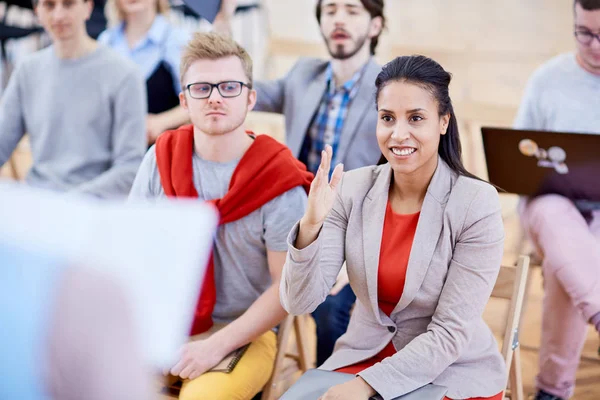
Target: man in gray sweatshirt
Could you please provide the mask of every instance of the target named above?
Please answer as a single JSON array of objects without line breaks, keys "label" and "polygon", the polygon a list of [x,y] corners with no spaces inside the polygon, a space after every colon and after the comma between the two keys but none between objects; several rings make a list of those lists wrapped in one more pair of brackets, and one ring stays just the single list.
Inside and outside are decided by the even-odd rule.
[{"label": "man in gray sweatshirt", "polygon": [[[570,398],[574,392],[578,367],[590,323],[600,333],[600,209],[593,210],[587,220],[573,201],[556,193],[531,199],[521,205],[521,222],[543,260],[544,292],[541,342],[539,354],[539,372],[536,378],[537,394],[534,400],[562,400]],[[600,0],[574,0],[574,37],[577,51],[560,55],[547,62],[536,71],[528,83],[514,126],[518,129],[595,134],[600,135]],[[589,187],[598,186],[598,178],[590,178]]]},{"label": "man in gray sweatshirt", "polygon": [[34,54],[20,64],[13,74],[0,102],[0,167],[7,161],[24,134],[29,134],[33,165],[25,181],[31,185],[57,191],[81,193],[99,197],[124,197],[129,191],[145,152],[145,122],[146,108],[144,83],[135,66],[109,49],[99,44],[87,34],[85,23],[93,10],[92,0],[33,0],[36,14],[52,40],[53,45]]}]

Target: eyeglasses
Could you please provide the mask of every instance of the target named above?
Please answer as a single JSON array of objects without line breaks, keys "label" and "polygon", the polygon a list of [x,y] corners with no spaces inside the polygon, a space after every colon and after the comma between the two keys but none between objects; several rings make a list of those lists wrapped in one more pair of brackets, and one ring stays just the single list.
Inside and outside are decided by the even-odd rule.
[{"label": "eyeglasses", "polygon": [[205,99],[210,97],[214,88],[216,87],[220,95],[224,98],[232,98],[240,95],[244,86],[245,86],[251,89],[251,85],[238,81],[227,81],[214,84],[205,82],[200,82],[188,84],[186,87],[191,97],[195,99]]},{"label": "eyeglasses", "polygon": [[596,34],[593,33],[588,31],[575,31],[574,34],[578,42],[584,45],[590,45],[593,41],[594,38],[598,40],[600,43],[600,33]]}]

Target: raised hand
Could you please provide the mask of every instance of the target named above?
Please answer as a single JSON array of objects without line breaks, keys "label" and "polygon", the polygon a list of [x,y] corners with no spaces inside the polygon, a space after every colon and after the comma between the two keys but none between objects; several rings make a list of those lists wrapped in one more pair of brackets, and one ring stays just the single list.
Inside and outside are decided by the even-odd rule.
[{"label": "raised hand", "polygon": [[233,16],[237,7],[238,0],[222,0],[221,4],[221,8],[219,12],[222,16],[230,20]]},{"label": "raised hand", "polygon": [[221,7],[216,17],[212,27],[213,31],[223,35],[231,37],[232,35],[232,20],[236,10],[237,6],[237,0],[222,0]]},{"label": "raised hand", "polygon": [[332,157],[332,149],[328,144],[322,153],[321,162],[315,177],[311,185],[306,212],[300,222],[300,231],[295,245],[299,248],[305,247],[314,241],[326,218],[332,208],[337,192],[337,187],[342,177],[343,171],[343,164],[338,164],[334,170],[330,180],[329,175]]}]

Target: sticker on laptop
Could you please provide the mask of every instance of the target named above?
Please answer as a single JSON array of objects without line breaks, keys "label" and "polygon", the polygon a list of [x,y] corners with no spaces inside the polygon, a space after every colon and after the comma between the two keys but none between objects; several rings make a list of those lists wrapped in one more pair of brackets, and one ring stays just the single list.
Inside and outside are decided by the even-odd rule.
[{"label": "sticker on laptop", "polygon": [[556,146],[551,147],[547,150],[539,147],[536,142],[530,139],[522,139],[519,143],[519,149],[522,154],[529,157],[535,156],[538,160],[537,166],[545,168],[554,168],[558,174],[567,174],[569,170],[565,162],[566,158],[566,153],[563,148]]}]

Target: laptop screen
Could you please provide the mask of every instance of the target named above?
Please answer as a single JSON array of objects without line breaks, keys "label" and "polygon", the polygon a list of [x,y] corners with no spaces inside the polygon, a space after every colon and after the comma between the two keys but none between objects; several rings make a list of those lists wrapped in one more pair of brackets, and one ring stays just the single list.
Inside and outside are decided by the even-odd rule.
[{"label": "laptop screen", "polygon": [[490,182],[511,193],[533,197],[546,194],[559,194],[575,201],[600,202],[600,184],[597,184],[600,174],[600,135],[519,130],[484,127],[482,133],[487,168]]}]

